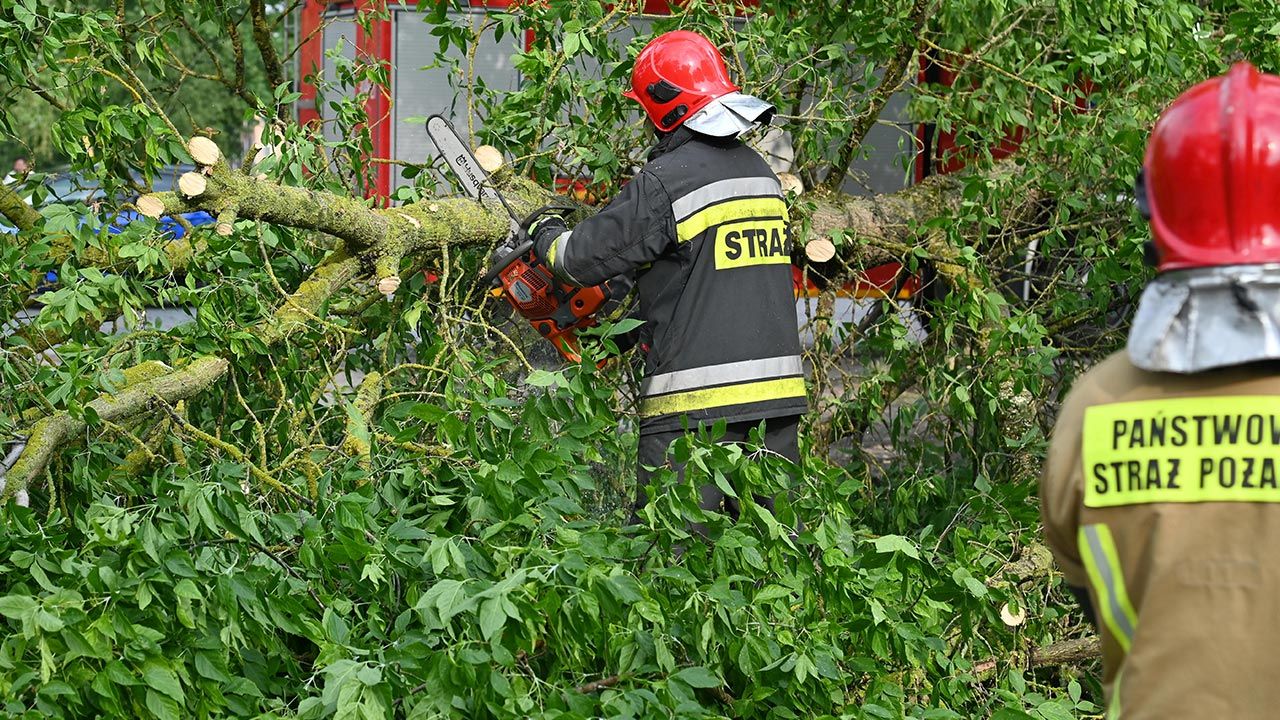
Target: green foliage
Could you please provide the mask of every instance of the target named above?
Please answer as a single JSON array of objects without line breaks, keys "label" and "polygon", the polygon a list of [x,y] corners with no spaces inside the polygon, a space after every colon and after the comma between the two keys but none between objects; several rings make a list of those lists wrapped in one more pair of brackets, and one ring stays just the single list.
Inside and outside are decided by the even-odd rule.
[{"label": "green foliage", "polygon": [[[189,444],[187,466],[169,465],[120,502],[105,493],[115,482],[79,487],[45,518],[14,509],[0,551],[9,588],[0,605],[11,631],[0,647],[0,681],[10,714],[39,716],[277,714],[304,717],[479,717],[710,716],[966,717],[1007,707],[1055,718],[1070,709],[1065,699],[1039,708],[1019,691],[990,693],[974,685],[964,647],[997,654],[1018,644],[997,618],[1000,602],[1015,600],[1033,613],[1054,611],[973,577],[1008,552],[1009,537],[982,519],[1016,508],[1023,523],[1032,511],[1019,498],[978,496],[965,522],[947,532],[935,498],[869,480],[864,470],[809,462],[803,469],[747,449],[691,438],[672,450],[690,469],[684,484],[664,476],[654,482],[668,487],[640,525],[620,529],[617,514],[592,515],[593,500],[633,451],[633,436],[617,434],[609,390],[590,366],[532,376],[528,399],[515,404],[501,379],[481,364],[447,381],[437,402],[395,402],[382,413],[372,484],[352,465],[332,465],[318,479],[319,501],[314,508],[283,508],[247,488],[245,469]],[[698,510],[696,487],[714,481],[744,499],[740,521]],[[801,473],[795,492],[774,517],[751,502],[752,493],[777,493],[791,473]],[[429,437],[440,446],[424,457],[397,449],[396,440]],[[707,521],[714,544],[686,533],[689,519]],[[1027,687],[1015,671],[1000,687]],[[788,533],[799,517],[807,527],[797,539]]]},{"label": "green foliage", "polygon": [[[45,169],[64,164],[110,183],[130,180],[125,169],[133,169],[145,185],[156,166],[188,160],[157,114],[165,112],[184,133],[211,128],[224,151],[239,154],[241,132],[246,126],[246,108],[266,115],[270,94],[262,64],[244,61],[245,53],[254,53],[246,2],[218,3],[181,3],[165,0],[120,4],[112,0],[7,0],[0,4],[0,32],[8,49],[5,67],[0,72],[0,102],[7,110],[0,114],[0,167],[6,168],[19,155],[27,155]],[[59,103],[57,108],[32,92]]]},{"label": "green foliage", "polygon": [[[803,468],[749,448],[716,446],[714,430],[674,447],[687,477],[661,474],[640,525],[624,526],[633,487],[635,360],[594,366],[615,327],[592,339],[585,364],[558,370],[549,349],[475,287],[486,253],[471,249],[405,260],[400,291],[385,302],[362,277],[317,310],[297,336],[268,349],[254,329],[336,249],[332,237],[239,220],[230,236],[197,232],[193,259],[180,268],[156,223],[139,220],[117,235],[101,226],[162,165],[185,160],[180,132],[295,102],[290,85],[267,88],[250,52],[242,90],[211,83],[207,106],[171,86],[174,59],[235,73],[219,3],[161,3],[150,25],[118,24],[114,7],[0,0],[0,42],[12,51],[0,71],[0,91],[21,103],[0,109],[0,131],[26,137],[32,83],[65,91],[66,110],[47,115],[51,150],[105,183],[106,206],[45,205],[42,228],[0,242],[0,320],[24,317],[29,333],[66,337],[47,361],[8,338],[0,350],[0,440],[6,449],[43,416],[64,411],[88,423],[32,489],[32,507],[0,510],[0,702],[11,717],[437,717],[1096,718],[1102,694],[1089,666],[1024,670],[1027,650],[1088,632],[1053,577],[1005,577],[1004,568],[1038,538],[1034,477],[1055,400],[1080,365],[1118,346],[1145,273],[1129,193],[1151,122],[1174,95],[1244,55],[1275,72],[1280,13],[1271,2],[957,0],[940,3],[917,38],[904,5],[768,1],[743,22],[727,20],[723,4],[695,1],[651,29],[696,28],[718,41],[745,88],[778,104],[808,185],[828,176],[890,58],[919,49],[958,74],[952,86],[919,81],[908,88],[910,117],[954,136],[968,167],[957,210],[916,227],[923,243],[900,260],[926,283],[907,316],[889,301],[838,337],[822,331],[810,355],[816,412],[806,420]],[[606,194],[633,170],[650,138],[617,90],[646,37],[627,32],[638,3],[541,2],[452,21],[443,2],[418,7],[459,87],[457,104],[485,121],[480,134],[540,180],[579,178]],[[345,193],[371,177],[364,97],[388,68],[331,54],[334,80],[317,99],[334,137],[286,123],[267,129],[276,153],[253,170],[285,184]],[[227,357],[232,367],[213,391],[123,424],[105,424],[84,407],[129,382],[126,370],[156,360],[175,367],[201,354]],[[515,59],[524,83],[509,95],[483,85],[445,51],[473,48],[480,30],[533,40]],[[699,510],[696,488],[714,482],[743,501],[738,520]],[[148,306],[193,307],[196,320],[163,333],[140,326]],[[999,145],[1015,133],[1021,142],[1012,182],[992,170]],[[415,165],[401,201],[430,197],[436,179]],[[373,407],[358,408],[352,388],[374,372],[383,384]],[[807,266],[830,289],[867,268]],[[160,101],[136,98],[101,70],[126,78],[128,67]],[[39,274],[52,268],[62,284],[31,298]],[[999,616],[1004,605],[1026,611],[1026,623],[1009,628]],[[776,517],[752,502],[756,493],[781,496]],[[692,522],[708,525],[709,540],[688,534]],[[839,241],[860,249],[866,240],[848,232]]]}]

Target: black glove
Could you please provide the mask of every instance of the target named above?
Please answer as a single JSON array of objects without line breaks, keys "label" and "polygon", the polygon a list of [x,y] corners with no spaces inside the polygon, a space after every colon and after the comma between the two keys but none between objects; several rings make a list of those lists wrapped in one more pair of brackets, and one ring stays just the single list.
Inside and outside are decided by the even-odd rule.
[{"label": "black glove", "polygon": [[547,216],[536,221],[529,230],[530,237],[533,241],[535,254],[544,261],[547,257],[547,250],[554,240],[569,229],[563,219],[558,216]]},{"label": "black glove", "polygon": [[564,219],[559,213],[569,209],[551,205],[540,208],[522,221],[521,226],[533,242],[534,252],[537,257],[545,260],[548,248],[555,239],[569,229]]}]

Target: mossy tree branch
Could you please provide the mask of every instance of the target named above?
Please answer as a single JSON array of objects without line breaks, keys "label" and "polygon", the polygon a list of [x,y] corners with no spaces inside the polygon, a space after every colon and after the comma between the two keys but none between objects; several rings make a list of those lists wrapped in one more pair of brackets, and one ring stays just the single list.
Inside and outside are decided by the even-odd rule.
[{"label": "mossy tree branch", "polygon": [[31,206],[8,184],[0,182],[0,214],[9,220],[14,226],[23,231],[30,231],[41,221],[41,215]]},{"label": "mossy tree branch", "polygon": [[979,678],[990,676],[1003,662],[1030,668],[1050,667],[1074,664],[1095,660],[1101,656],[1100,640],[1096,635],[1082,638],[1061,641],[1044,647],[1036,648],[1025,654],[1018,653],[1006,659],[989,659],[976,663],[973,667],[973,674]]},{"label": "mossy tree branch", "polygon": [[23,490],[43,472],[57,450],[72,439],[85,432],[93,416],[102,421],[119,423],[152,411],[160,403],[171,405],[194,396],[210,386],[225,374],[230,364],[222,358],[200,358],[179,369],[170,369],[152,360],[132,369],[132,373],[126,373],[127,384],[114,393],[105,394],[87,404],[83,415],[75,416],[65,411],[46,416],[33,425],[26,441],[26,447],[7,474],[4,495],[6,499]]},{"label": "mossy tree branch", "polygon": [[365,376],[359,387],[348,411],[345,434],[341,447],[346,454],[355,458],[362,469],[369,471],[371,464],[371,430],[377,406],[381,400],[384,386],[384,379],[382,373],[374,372]]},{"label": "mossy tree branch", "polygon": [[[231,171],[222,157],[204,170],[208,177],[204,191],[194,197],[171,192],[146,195],[138,204],[143,213],[152,217],[201,210],[217,215],[233,211],[240,218],[326,233],[344,240],[351,253],[363,256],[372,267],[382,258],[401,258],[413,253],[429,253],[447,244],[482,244],[503,236],[509,223],[501,207],[488,208],[466,198],[430,199],[397,208],[371,208],[364,200],[285,185]],[[530,212],[546,202],[552,195],[532,183],[502,171],[494,178],[517,213]]]},{"label": "mossy tree branch", "polygon": [[[948,174],[933,176],[900,191],[868,197],[861,197],[820,190],[800,196],[799,214],[808,220],[806,240],[842,235],[853,240],[837,246],[840,257],[845,261],[865,267],[903,259],[923,250],[940,274],[950,281],[974,281],[961,256],[961,249],[942,236],[924,230],[929,221],[960,214],[966,202],[964,191],[966,184],[974,181],[970,175]],[[983,173],[983,181],[996,184],[1010,184],[1023,181],[1024,169],[1013,160],[1003,160]],[[1018,210],[1033,213],[1039,199],[1030,189]],[[1010,217],[1015,221],[1023,213],[1019,212]]]}]

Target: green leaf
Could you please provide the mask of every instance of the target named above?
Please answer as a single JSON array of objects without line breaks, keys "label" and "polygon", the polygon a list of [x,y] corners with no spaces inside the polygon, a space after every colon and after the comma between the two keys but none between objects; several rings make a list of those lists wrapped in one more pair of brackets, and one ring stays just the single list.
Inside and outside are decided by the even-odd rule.
[{"label": "green leaf", "polygon": [[1075,720],[1075,714],[1071,711],[1070,707],[1060,701],[1052,700],[1039,704],[1035,709],[1035,713],[1041,716],[1045,720]]},{"label": "green leaf", "polygon": [[152,690],[147,690],[145,703],[147,708],[155,717],[161,720],[178,720],[180,717],[180,704],[170,697]]},{"label": "green leaf", "polygon": [[167,696],[180,703],[184,701],[184,694],[180,683],[175,673],[163,660],[152,659],[147,661],[142,670],[142,679],[147,686]]},{"label": "green leaf", "polygon": [[549,372],[545,370],[536,369],[527,376],[525,381],[530,385],[537,387],[545,387],[562,386],[566,385],[566,381],[562,372]]},{"label": "green leaf", "polygon": [[195,667],[196,671],[200,676],[213,681],[223,683],[229,682],[231,678],[222,668],[220,663],[208,652],[202,651],[195,654]]},{"label": "green leaf", "polygon": [[904,537],[899,535],[885,535],[875,539],[874,544],[877,552],[884,553],[900,552],[905,555],[914,559],[921,559],[917,547],[911,541]]},{"label": "green leaf", "polygon": [[429,424],[434,424],[439,422],[450,415],[449,411],[437,406],[425,403],[420,403],[412,406],[409,410],[409,414]]},{"label": "green leaf", "polygon": [[361,670],[362,664],[349,659],[342,659],[334,662],[324,668],[325,681],[322,693],[322,699],[326,705],[333,706],[339,703],[342,694],[352,692],[348,689],[355,685],[357,694],[362,685],[356,678],[357,673]]},{"label": "green leaf", "polygon": [[480,606],[479,620],[482,636],[487,641],[491,640],[502,628],[506,622],[507,616],[503,608],[502,598],[497,597],[486,599]]},{"label": "green leaf", "polygon": [[767,586],[757,593],[754,599],[756,603],[763,603],[778,599],[787,598],[791,597],[793,591],[780,585],[773,584]]},{"label": "green leaf", "polygon": [[42,608],[37,613],[37,623],[41,629],[47,632],[57,632],[63,629],[65,625],[62,619]]},{"label": "green leaf", "polygon": [[375,686],[382,682],[382,672],[380,668],[372,665],[366,665],[356,672],[357,679],[363,684],[367,686]]},{"label": "green leaf", "polygon": [[20,620],[33,617],[37,606],[36,600],[30,596],[9,595],[0,598],[0,615],[13,619]]},{"label": "green leaf", "polygon": [[632,318],[628,317],[611,324],[605,328],[605,337],[611,337],[625,334],[643,325],[644,321],[637,318]]},{"label": "green leaf", "polygon": [[504,414],[495,410],[490,410],[487,414],[490,421],[497,427],[504,430],[514,430],[515,426],[509,418]]},{"label": "green leaf", "polygon": [[192,580],[184,578],[178,582],[174,589],[175,595],[180,598],[191,600],[200,599],[203,595],[200,590]]},{"label": "green leaf", "polygon": [[696,666],[683,669],[675,674],[673,678],[691,687],[698,688],[710,688],[721,687],[724,683],[705,667]]},{"label": "green leaf", "polygon": [[385,577],[385,572],[382,566],[381,559],[382,555],[377,557],[364,565],[361,575],[361,580],[369,582],[373,588],[380,587],[382,581]]},{"label": "green leaf", "polygon": [[445,579],[438,582],[420,598],[416,606],[417,608],[434,607],[442,622],[447,622],[456,615],[471,609],[475,603],[474,599],[469,597],[464,582],[454,579]]}]

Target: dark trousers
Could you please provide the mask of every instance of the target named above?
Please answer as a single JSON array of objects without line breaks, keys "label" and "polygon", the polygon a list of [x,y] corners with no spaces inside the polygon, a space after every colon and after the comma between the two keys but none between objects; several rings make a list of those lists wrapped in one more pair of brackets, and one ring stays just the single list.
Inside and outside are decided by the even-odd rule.
[{"label": "dark trousers", "polygon": [[[645,467],[671,466],[683,480],[683,466],[665,458],[670,443],[684,435],[684,429],[675,431],[640,434],[638,453],[638,487],[631,520],[633,524],[638,522],[638,513],[648,502],[646,488],[654,474]],[[768,449],[794,462],[799,463],[798,434],[799,415],[765,419],[764,445]],[[714,482],[700,487],[700,507],[705,510],[724,512],[736,520],[740,510],[737,499],[727,496]],[[752,420],[727,424],[725,434],[718,442],[722,444],[745,443],[762,420]],[[772,511],[774,506],[774,498],[755,495],[754,499],[757,504]],[[694,525],[692,529],[700,534],[706,534],[702,525]]]}]

